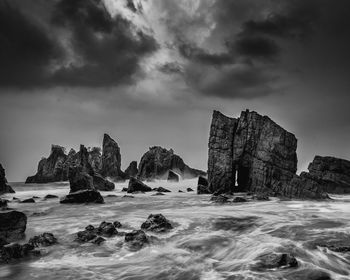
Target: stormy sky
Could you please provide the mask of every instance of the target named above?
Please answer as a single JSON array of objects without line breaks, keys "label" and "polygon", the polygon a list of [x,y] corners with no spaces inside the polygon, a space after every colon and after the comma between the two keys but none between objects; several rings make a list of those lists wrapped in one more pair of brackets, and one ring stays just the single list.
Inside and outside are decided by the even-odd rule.
[{"label": "stormy sky", "polygon": [[295,134],[298,139],[299,171],[304,170],[316,154],[335,156],[350,159],[350,16],[350,0],[94,0],[0,0],[0,161],[5,168],[9,181],[24,181],[26,177],[35,173],[39,159],[49,154],[51,143],[77,149],[80,143],[90,146],[100,146],[104,132],[109,134],[120,144],[123,169],[133,160],[139,160],[148,147],[156,145],[174,149],[190,166],[207,170],[207,146],[212,110],[219,110],[230,116],[237,116],[247,108],[269,116],[283,127]]}]

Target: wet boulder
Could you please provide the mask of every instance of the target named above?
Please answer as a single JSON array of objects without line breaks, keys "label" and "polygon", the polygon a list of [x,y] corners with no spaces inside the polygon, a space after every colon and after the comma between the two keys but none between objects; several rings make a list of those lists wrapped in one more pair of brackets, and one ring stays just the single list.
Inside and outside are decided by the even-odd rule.
[{"label": "wet boulder", "polygon": [[151,188],[145,184],[141,181],[133,177],[131,177],[129,181],[128,188],[127,192],[130,193],[138,192],[139,191],[144,192],[148,192],[152,191],[152,188]]},{"label": "wet boulder", "polygon": [[151,195],[154,196],[164,196],[165,194],[161,192],[157,192],[157,193]]},{"label": "wet boulder", "polygon": [[8,263],[14,260],[16,260],[31,256],[36,256],[40,255],[40,251],[34,250],[34,246],[30,244],[26,244],[22,245],[20,244],[14,243],[12,244],[6,245],[0,248],[0,263]]},{"label": "wet boulder", "polygon": [[83,230],[85,231],[81,231],[77,232],[77,240],[84,243],[86,242],[90,242],[98,237],[95,230]]},{"label": "wet boulder", "polygon": [[25,199],[20,202],[22,203],[35,203],[35,200],[32,198],[27,198],[29,199]]},{"label": "wet boulder", "polygon": [[107,222],[103,221],[99,226],[97,230],[98,234],[108,237],[114,236],[114,235],[118,234],[118,232],[114,224],[114,223]]},{"label": "wet boulder", "polygon": [[80,190],[82,191],[78,191],[69,194],[59,201],[63,204],[70,203],[100,203],[98,204],[104,203],[104,199],[103,198],[99,192],[95,190]]},{"label": "wet boulder", "polygon": [[298,262],[294,256],[290,254],[286,253],[268,253],[258,257],[257,263],[255,264],[254,268],[259,271],[264,270],[280,268],[294,268],[298,267]]},{"label": "wet boulder", "polygon": [[167,181],[170,182],[179,182],[180,178],[180,176],[178,174],[171,170],[169,170],[168,175]]},{"label": "wet boulder", "polygon": [[135,251],[142,249],[145,245],[149,244],[149,239],[145,232],[141,230],[132,230],[134,231],[125,234],[125,236],[124,240],[128,246],[130,250]]},{"label": "wet boulder", "polygon": [[45,200],[50,199],[60,198],[58,196],[49,194],[44,197]]},{"label": "wet boulder", "polygon": [[187,188],[187,190],[186,188],[187,192],[191,192],[195,191],[191,188]]},{"label": "wet boulder", "polygon": [[33,247],[38,247],[42,246],[45,247],[53,245],[57,243],[57,240],[55,236],[51,233],[46,232],[44,233],[33,237],[29,239],[28,244],[35,246]]},{"label": "wet boulder", "polygon": [[171,230],[173,227],[170,222],[170,221],[165,218],[162,214],[151,214],[147,219],[141,226],[141,229],[156,232],[165,232]]},{"label": "wet boulder", "polygon": [[171,191],[167,189],[162,187],[157,187],[159,188],[153,188],[153,191],[162,192],[171,192]]},{"label": "wet boulder", "polygon": [[0,238],[3,238],[10,242],[13,241],[24,238],[23,237],[26,229],[27,219],[26,215],[24,213],[17,211],[8,211],[4,212],[0,212]]},{"label": "wet boulder", "polygon": [[104,178],[100,175],[98,174],[94,174],[93,177],[93,184],[95,188],[96,189],[102,191],[110,191],[114,190],[115,186],[114,183],[111,182]]}]

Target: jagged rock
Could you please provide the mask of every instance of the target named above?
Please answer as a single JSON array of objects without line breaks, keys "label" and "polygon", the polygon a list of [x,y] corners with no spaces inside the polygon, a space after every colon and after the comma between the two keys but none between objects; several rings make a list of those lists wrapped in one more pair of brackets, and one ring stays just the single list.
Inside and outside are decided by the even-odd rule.
[{"label": "jagged rock", "polygon": [[102,159],[101,148],[99,147],[94,147],[88,150],[88,160],[93,169],[96,173],[99,173],[101,171],[102,167]]},{"label": "jagged rock", "polygon": [[44,197],[45,200],[50,199],[60,198],[58,196],[49,194]]},{"label": "jagged rock", "polygon": [[[208,173],[209,187],[212,192],[217,194],[221,193],[246,192],[266,193],[268,195],[281,195],[296,198],[313,198],[318,197],[318,193],[322,192],[319,187],[314,188],[315,186],[305,191],[300,189],[294,190],[296,184],[297,157],[296,152],[297,144],[297,140],[293,134],[285,130],[266,116],[262,116],[255,112],[246,111],[242,112],[240,118],[230,118],[225,116],[218,111],[214,111],[210,134],[209,145]],[[237,180],[238,186],[234,186]]]},{"label": "jagged rock", "polygon": [[171,192],[171,191],[167,189],[162,187],[157,187],[159,188],[153,188],[153,191],[162,192]]},{"label": "jagged rock", "polygon": [[96,189],[102,191],[110,191],[114,190],[115,186],[114,183],[111,182],[106,179],[104,179],[101,175],[97,174],[96,173],[93,177],[93,184]]},{"label": "jagged rock", "polygon": [[116,181],[121,181],[125,180],[126,176],[124,172],[121,171],[121,158],[120,149],[118,145],[109,135],[105,134],[104,133],[103,143],[102,160],[102,164],[101,175],[105,177],[109,177]]},{"label": "jagged rock", "polygon": [[127,192],[130,193],[139,192],[148,192],[152,191],[152,188],[151,188],[139,180],[133,177],[131,177],[129,181],[128,188]]},{"label": "jagged rock", "polygon": [[141,230],[135,230],[131,232],[125,234],[125,241],[128,245],[130,249],[135,251],[138,250],[139,250],[146,245],[149,244],[149,239],[145,232]]},{"label": "jagged rock", "polygon": [[77,240],[81,242],[89,242],[97,238],[98,237],[94,230],[85,230],[77,233]]},{"label": "jagged rock", "polygon": [[186,188],[187,192],[191,192],[195,191],[191,188],[187,188],[187,190]]},{"label": "jagged rock", "polygon": [[201,176],[198,177],[197,190],[197,194],[211,194],[211,192],[208,185],[208,180],[205,178]]},{"label": "jagged rock", "polygon": [[271,253],[260,256],[257,263],[254,267],[257,270],[262,270],[279,268],[283,267],[288,268],[293,268],[298,267],[298,262],[294,256],[290,254],[283,253],[283,254],[282,254]]},{"label": "jagged rock", "polygon": [[0,165],[0,195],[1,195],[5,193],[15,193],[15,192],[8,183],[5,174],[5,170],[1,164]]},{"label": "jagged rock", "polygon": [[27,198],[29,199],[25,199],[20,202],[22,203],[35,203],[35,200],[32,198]]},{"label": "jagged rock", "polygon": [[40,235],[36,236],[35,236],[29,239],[28,244],[33,245],[31,246],[38,247],[43,246],[45,247],[53,245],[57,243],[57,240],[55,236],[51,233],[46,232]]},{"label": "jagged rock", "polygon": [[165,232],[173,228],[169,220],[168,220],[161,214],[151,214],[147,219],[141,226],[141,229],[156,232]]},{"label": "jagged rock", "polygon": [[46,183],[62,181],[67,181],[67,172],[65,171],[64,164],[67,158],[64,147],[57,145],[52,145],[51,150],[50,156],[46,159],[47,158],[42,158],[39,163],[36,175],[28,177],[25,183]]},{"label": "jagged rock", "polygon": [[24,233],[26,229],[27,219],[26,215],[24,213],[17,211],[8,211],[4,212],[0,212],[0,238],[3,238],[10,242],[16,240],[21,239],[24,237]]},{"label": "jagged rock", "polygon": [[142,157],[139,166],[138,175],[137,177],[141,180],[166,179],[169,169],[181,175],[182,178],[187,179],[196,177],[200,175],[205,175],[205,172],[195,169],[191,168],[187,165],[184,162],[178,155],[174,154],[172,149],[168,150],[159,146],[155,146],[150,148]]},{"label": "jagged rock", "polygon": [[94,190],[81,190],[79,191],[73,192],[69,194],[61,200],[60,199],[60,203],[64,204],[67,203],[104,203],[103,197],[101,195],[98,191]]},{"label": "jagged rock", "polygon": [[98,233],[104,236],[110,237],[115,235],[119,233],[118,232],[114,223],[107,222],[103,221],[99,226],[98,229]]},{"label": "jagged rock", "polygon": [[168,175],[167,181],[170,182],[179,182],[180,178],[180,176],[178,174],[171,170],[169,170]]},{"label": "jagged rock", "polygon": [[137,162],[138,161],[132,161],[129,165],[127,169],[126,169],[124,173],[126,174],[127,178],[134,177],[136,177],[138,173]]},{"label": "jagged rock", "polygon": [[10,261],[19,259],[30,256],[36,256],[40,255],[40,251],[34,250],[34,246],[30,244],[26,244],[22,245],[16,243],[12,244],[6,245],[0,248],[0,263],[9,263]]},{"label": "jagged rock", "polygon": [[82,190],[95,190],[95,188],[93,182],[93,178],[89,173],[85,172],[83,166],[78,165],[80,166],[70,167],[69,169],[69,173],[70,193],[73,193]]}]

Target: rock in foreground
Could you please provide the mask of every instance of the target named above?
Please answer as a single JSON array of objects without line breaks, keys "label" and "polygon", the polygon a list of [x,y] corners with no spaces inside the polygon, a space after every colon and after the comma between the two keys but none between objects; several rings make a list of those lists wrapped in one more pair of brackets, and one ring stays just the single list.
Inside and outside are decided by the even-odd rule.
[{"label": "rock in foreground", "polygon": [[4,238],[6,240],[11,242],[12,241],[18,240],[24,238],[24,234],[26,229],[27,219],[26,215],[24,213],[17,211],[7,211],[5,212],[0,212],[0,238]]},{"label": "rock in foreground", "polygon": [[141,229],[155,232],[159,233],[160,232],[165,232],[172,229],[173,228],[170,222],[161,214],[151,214],[147,219],[141,226]]},{"label": "rock in foreground", "polygon": [[131,232],[125,234],[125,239],[124,239],[128,246],[130,250],[134,251],[139,250],[149,243],[149,239],[145,232],[141,230],[135,230]]},{"label": "rock in foreground", "polygon": [[60,199],[60,203],[64,204],[73,203],[97,203],[101,204],[105,202],[103,198],[99,192],[95,190],[82,190],[72,193],[69,194],[61,200]]},{"label": "rock in foreground", "polygon": [[127,192],[129,193],[138,192],[148,192],[152,191],[152,188],[151,188],[145,184],[141,181],[133,177],[131,177],[129,181]]},{"label": "rock in foreground", "polygon": [[41,246],[45,247],[53,245],[57,243],[57,240],[55,236],[51,233],[46,232],[44,233],[33,237],[29,239],[28,244],[29,244],[35,247],[39,247]]}]

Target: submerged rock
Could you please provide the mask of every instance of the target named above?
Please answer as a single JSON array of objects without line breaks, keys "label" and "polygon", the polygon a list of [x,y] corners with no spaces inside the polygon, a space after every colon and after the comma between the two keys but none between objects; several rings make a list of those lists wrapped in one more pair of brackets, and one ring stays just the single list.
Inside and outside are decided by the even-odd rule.
[{"label": "submerged rock", "polygon": [[213,195],[210,200],[211,201],[217,203],[225,203],[229,202],[229,197],[221,194],[222,195]]},{"label": "submerged rock", "polygon": [[124,240],[127,244],[129,247],[129,249],[134,251],[142,249],[145,245],[149,244],[149,239],[145,232],[141,230],[132,230],[134,231],[125,234],[125,238]]},{"label": "submerged rock", "polygon": [[167,181],[170,182],[179,182],[180,178],[180,176],[178,174],[171,170],[169,170],[168,175]]},{"label": "submerged rock", "polygon": [[115,235],[118,234],[117,228],[116,227],[114,223],[107,222],[103,221],[99,226],[97,230],[99,234],[105,236],[110,237]]},{"label": "submerged rock", "polygon": [[5,212],[0,212],[0,238],[3,238],[10,242],[13,241],[24,238],[24,234],[26,229],[27,219],[26,215],[24,213],[17,211],[7,211]]},{"label": "submerged rock", "polygon": [[49,194],[44,197],[45,201],[47,199],[51,199],[60,198],[58,196]]},{"label": "submerged rock", "polygon": [[187,188],[187,190],[186,188],[187,192],[191,192],[195,191],[191,188]]},{"label": "submerged rock", "polygon": [[83,190],[79,191],[72,193],[69,194],[61,200],[60,199],[60,203],[64,204],[75,203],[104,203],[103,197],[101,195],[98,191],[94,190]]},{"label": "submerged rock", "polygon": [[149,149],[142,157],[139,166],[138,175],[137,177],[142,180],[167,179],[167,176],[170,170],[171,170],[177,173],[183,178],[187,179],[196,177],[200,175],[205,175],[205,172],[195,169],[191,168],[187,165],[184,162],[178,155],[176,155],[172,149],[168,150],[164,148],[158,146],[154,146]]},{"label": "submerged rock", "polygon": [[27,198],[29,199],[25,199],[20,202],[22,203],[35,203],[35,200],[32,198]]},{"label": "submerged rock", "polygon": [[162,192],[171,192],[171,191],[167,189],[162,187],[157,187],[159,188],[153,188],[153,191]]},{"label": "submerged rock", "polygon": [[173,228],[169,220],[168,220],[161,214],[151,214],[147,219],[141,226],[141,230],[142,229],[155,232],[165,232]]},{"label": "submerged rock", "polygon": [[164,196],[165,194],[161,192],[157,192],[157,193],[151,195],[154,196]]},{"label": "submerged rock", "polygon": [[138,161],[132,161],[127,168],[124,173],[126,174],[127,178],[134,177],[136,177],[138,173],[137,162]]},{"label": "submerged rock", "polygon": [[128,188],[127,192],[129,193],[140,192],[148,192],[152,191],[152,188],[151,188],[145,184],[141,181],[133,177],[131,177],[129,181]]},{"label": "submerged rock", "polygon": [[259,256],[258,261],[255,265],[254,268],[257,270],[262,270],[280,268],[294,268],[298,267],[298,262],[294,256],[290,254],[285,253],[279,254],[273,253],[270,253]]},{"label": "submerged rock", "polygon": [[0,165],[0,195],[4,194],[5,193],[15,193],[15,192],[10,185],[9,186],[5,175],[5,170],[1,164]]},{"label": "submerged rock", "polygon": [[38,247],[43,246],[45,247],[53,245],[57,243],[57,240],[55,236],[51,233],[46,232],[40,235],[36,236],[35,236],[29,239],[28,244],[33,245],[31,246]]}]

